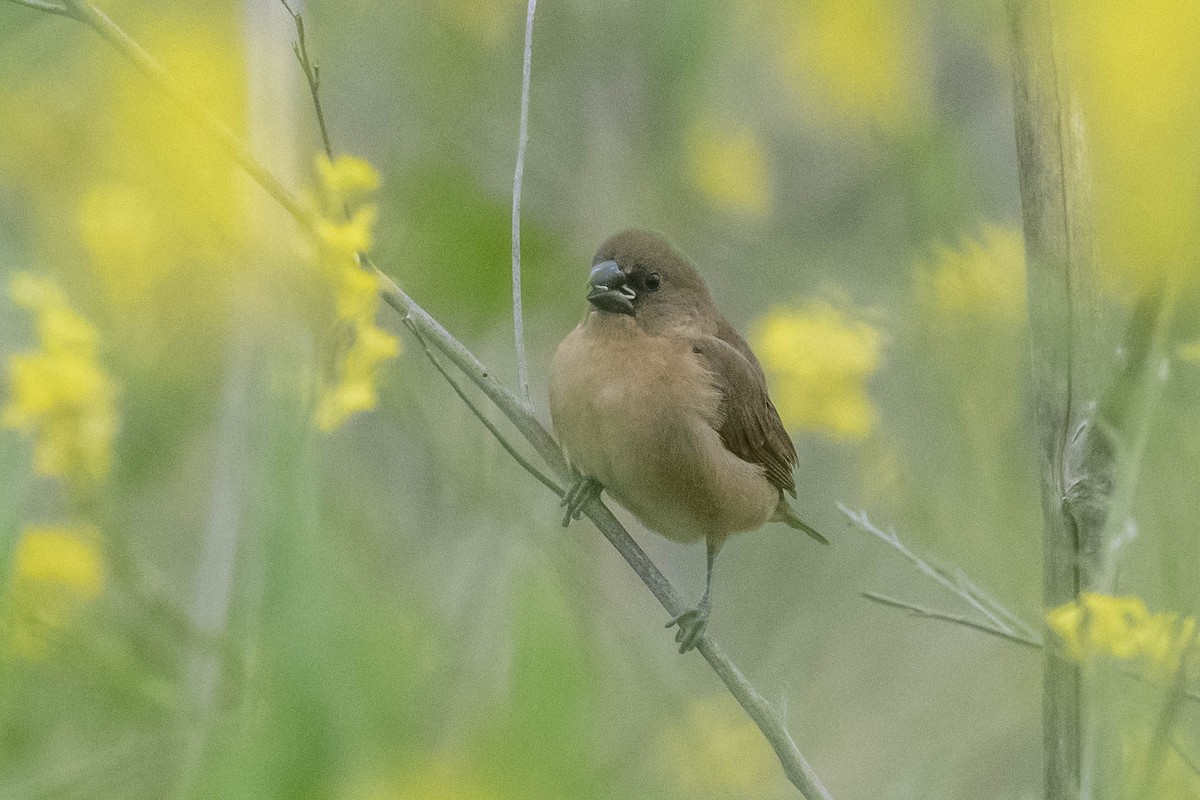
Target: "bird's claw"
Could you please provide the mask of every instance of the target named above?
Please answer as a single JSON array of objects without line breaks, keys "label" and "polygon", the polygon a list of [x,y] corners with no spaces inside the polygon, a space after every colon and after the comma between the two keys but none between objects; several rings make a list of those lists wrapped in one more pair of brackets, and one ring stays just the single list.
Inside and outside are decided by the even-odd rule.
[{"label": "bird's claw", "polygon": [[667,629],[678,625],[675,640],[680,646],[678,651],[682,654],[694,648],[705,634],[710,614],[710,607],[703,602],[697,606],[687,610],[671,619],[666,625]]},{"label": "bird's claw", "polygon": [[580,519],[582,512],[582,508],[594,497],[600,494],[603,488],[596,479],[589,476],[579,476],[568,489],[561,502],[563,509],[562,526],[567,528],[573,519]]}]

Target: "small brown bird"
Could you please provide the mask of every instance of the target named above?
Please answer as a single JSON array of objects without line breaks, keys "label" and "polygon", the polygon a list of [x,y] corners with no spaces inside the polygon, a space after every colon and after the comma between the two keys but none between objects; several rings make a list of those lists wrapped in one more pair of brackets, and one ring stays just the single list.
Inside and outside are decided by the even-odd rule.
[{"label": "small brown bird", "polygon": [[707,544],[707,583],[699,604],[668,622],[679,627],[676,637],[682,653],[694,647],[704,632],[711,609],[711,585],[715,558],[729,534],[757,529],[771,519],[784,522],[827,544],[826,539],[798,518],[783,493],[795,496],[796,451],[769,397],[762,368],[746,342],[721,315],[701,277],[687,259],[656,234],[629,229],[605,240],[592,262],[586,318],[559,344],[550,371],[550,403],[553,425],[579,477],[565,497],[564,527],[593,495],[605,490],[651,529],[678,542],[704,538]]}]

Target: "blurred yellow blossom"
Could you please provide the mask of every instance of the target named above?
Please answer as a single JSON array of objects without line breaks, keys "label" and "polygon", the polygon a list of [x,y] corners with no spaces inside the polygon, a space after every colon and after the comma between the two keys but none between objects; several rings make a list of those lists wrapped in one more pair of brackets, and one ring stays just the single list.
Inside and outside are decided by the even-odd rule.
[{"label": "blurred yellow blossom", "polygon": [[453,754],[439,753],[397,775],[374,776],[365,780],[354,781],[348,790],[342,792],[338,795],[345,800],[500,800],[513,795],[491,788],[485,780],[472,774],[472,764]]},{"label": "blurred yellow blossom", "polygon": [[1027,305],[1023,237],[1018,229],[985,226],[980,240],[963,240],[957,247],[939,246],[930,263],[917,267],[918,294],[940,315],[988,318],[1011,323],[1021,323],[1025,318]]},{"label": "blurred yellow blossom", "polygon": [[1112,288],[1121,292],[1144,290],[1165,281],[1195,281],[1200,275],[1195,259],[1200,240],[1200,135],[1200,23],[1200,5],[1192,0],[1070,0],[1063,4],[1065,38],[1077,83],[1096,199],[1095,226],[1100,265]]},{"label": "blurred yellow blossom", "polygon": [[667,723],[654,740],[652,752],[659,769],[684,796],[755,798],[778,797],[782,790],[777,762],[763,741],[761,732],[730,697],[721,695],[693,700],[684,719]]},{"label": "blurred yellow blossom", "polygon": [[760,143],[754,133],[747,127],[728,133],[700,121],[689,133],[687,145],[687,162],[693,184],[713,203],[735,212],[757,215],[767,214],[770,204],[766,163]]},{"label": "blurred yellow blossom", "polygon": [[358,254],[369,250],[373,244],[373,232],[378,213],[375,204],[361,204],[379,184],[378,174],[366,161],[345,155],[332,162],[322,154],[315,161],[318,189],[315,262],[319,272],[326,282],[333,298],[334,313],[339,329],[348,332],[349,342],[338,355],[332,375],[326,377],[320,389],[313,420],[320,430],[331,431],[354,414],[373,409],[378,403],[376,379],[379,365],[400,354],[400,339],[378,327],[375,320],[380,303],[375,277],[359,265]]},{"label": "blurred yellow blossom", "polygon": [[98,531],[90,526],[30,527],[23,530],[15,551],[10,589],[6,601],[6,619],[9,647],[20,657],[37,660],[48,654],[53,637],[67,626],[84,603],[98,596],[104,587],[103,567],[98,545]]},{"label": "blurred yellow blossom", "polygon": [[750,341],[773,385],[772,397],[787,428],[819,431],[837,437],[863,437],[871,431],[876,413],[867,394],[866,382],[882,361],[883,336],[875,327],[823,301],[812,301],[800,309],[775,308],[751,328]]},{"label": "blurred yellow blossom", "polygon": [[116,385],[98,361],[98,332],[89,322],[70,308],[62,291],[52,282],[24,272],[13,277],[10,290],[15,301],[36,314],[39,344],[38,350],[14,354],[8,364],[9,400],[0,411],[0,425],[22,430],[35,438],[34,463],[37,474],[67,477],[77,488],[104,481],[110,470],[113,440],[117,430]]},{"label": "blurred yellow blossom", "polygon": [[1159,677],[1171,676],[1179,669],[1193,642],[1196,631],[1196,622],[1194,618],[1166,612],[1151,614],[1142,600],[1136,596],[1117,597],[1085,591],[1077,600],[1052,609],[1047,614],[1047,624],[1059,638],[1066,653],[1078,661],[1102,655],[1125,661],[1137,661],[1152,675]]},{"label": "blurred yellow blossom", "polygon": [[322,156],[316,159],[316,166],[321,187],[328,192],[330,197],[349,204],[358,202],[380,187],[380,177],[371,165],[363,159],[350,156],[342,156],[334,161]]},{"label": "blurred yellow blossom", "polygon": [[805,92],[811,110],[832,120],[854,124],[871,123],[889,130],[906,124],[923,103],[923,70],[920,63],[913,4],[907,0],[804,0],[774,7],[776,33],[783,38],[778,46],[777,63],[785,79]]},{"label": "blurred yellow blossom", "polygon": [[1175,351],[1176,357],[1183,361],[1195,364],[1200,364],[1200,340],[1193,340],[1178,344]]}]

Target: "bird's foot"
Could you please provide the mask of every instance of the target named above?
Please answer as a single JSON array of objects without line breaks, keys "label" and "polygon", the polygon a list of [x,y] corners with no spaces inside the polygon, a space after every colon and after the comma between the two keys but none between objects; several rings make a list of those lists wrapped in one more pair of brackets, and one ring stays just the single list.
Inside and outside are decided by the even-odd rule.
[{"label": "bird's foot", "polygon": [[679,626],[674,640],[680,645],[679,652],[682,654],[694,648],[705,634],[711,610],[709,603],[703,600],[700,604],[683,612],[669,621],[665,627]]},{"label": "bird's foot", "polygon": [[604,488],[595,478],[588,476],[579,476],[568,489],[561,502],[564,510],[562,520],[562,526],[567,528],[573,519],[580,519],[582,512],[582,508],[594,497],[599,495]]}]

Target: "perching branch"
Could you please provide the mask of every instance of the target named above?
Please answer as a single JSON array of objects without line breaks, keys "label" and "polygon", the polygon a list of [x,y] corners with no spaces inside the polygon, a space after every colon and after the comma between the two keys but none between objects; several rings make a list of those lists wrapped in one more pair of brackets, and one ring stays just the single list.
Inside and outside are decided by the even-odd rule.
[{"label": "perching branch", "polygon": [[513,183],[511,236],[512,262],[512,293],[515,347],[518,366],[518,384],[521,396],[526,406],[531,407],[523,321],[520,232],[521,198],[525,156],[528,140],[528,125],[533,26],[537,0],[528,0],[524,44],[522,88],[520,105],[518,145]]},{"label": "perching branch", "polygon": [[[63,0],[65,12],[28,0],[14,0],[30,7],[70,16],[93,29],[178,104],[204,130],[215,137],[235,161],[306,230],[313,231],[316,222],[309,212],[224,124],[180,86],[140,45],[87,0]],[[403,317],[407,325],[442,353],[503,412],[563,482],[570,480],[568,465],[558,445],[533,414],[529,406],[495,378],[479,360],[367,258],[362,262],[376,274],[384,300]],[[702,637],[696,647],[772,745],[788,778],[808,800],[830,800],[830,796],[791,738],[780,717],[709,636]],[[682,612],[686,607],[679,595],[614,516],[598,498],[594,498],[582,509],[616,548],[672,617]]]}]

